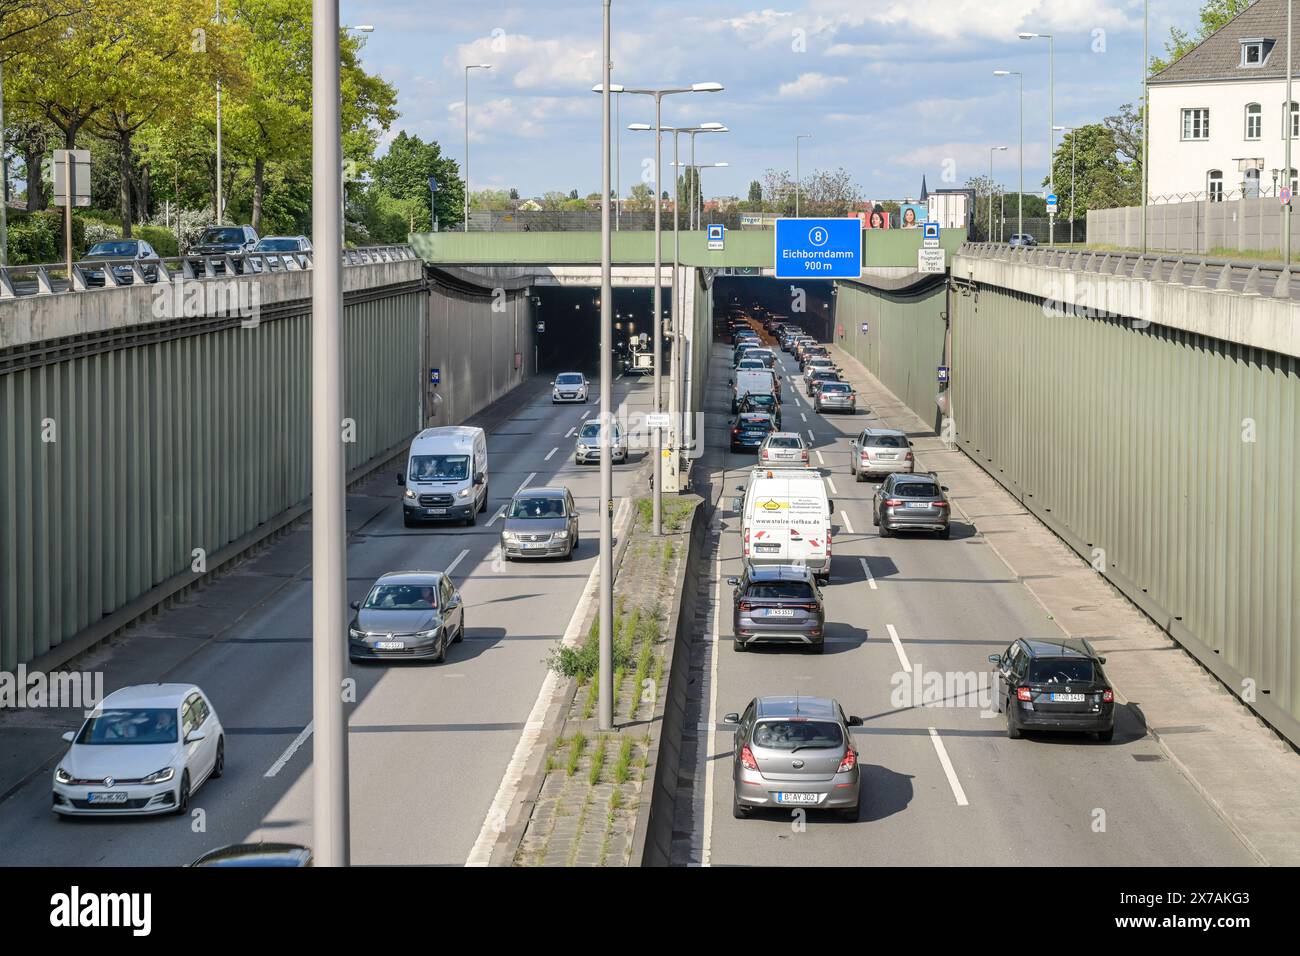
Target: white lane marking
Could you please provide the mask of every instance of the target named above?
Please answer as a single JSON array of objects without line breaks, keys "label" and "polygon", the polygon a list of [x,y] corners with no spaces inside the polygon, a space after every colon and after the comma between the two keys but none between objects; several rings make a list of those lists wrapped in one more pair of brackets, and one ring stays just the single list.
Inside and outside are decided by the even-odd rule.
[{"label": "white lane marking", "polygon": [[554,448],[545,456],[544,461],[548,461],[559,451],[558,447]]},{"label": "white lane marking", "polygon": [[812,430],[809,428],[808,433],[810,442],[815,442],[815,436]]},{"label": "white lane marking", "polygon": [[505,515],[506,505],[502,505],[490,520],[487,522],[486,527],[490,527]]},{"label": "white lane marking", "polygon": [[969,806],[968,801],[941,739],[935,728],[929,727],[928,731],[958,806]]},{"label": "white lane marking", "polygon": [[704,745],[701,762],[705,780],[703,834],[700,866],[711,867],[711,836],[713,813],[715,768],[711,766],[716,733],[719,643],[718,638],[720,629],[722,594],[722,551],[723,535],[719,526],[715,557],[715,579],[712,639],[707,646],[706,652],[710,654],[710,693],[708,717],[708,725],[704,735]]},{"label": "white lane marking", "polygon": [[[559,676],[548,668],[540,689],[476,840],[466,861],[466,866],[487,866],[499,834],[505,830],[509,812],[516,801],[526,766],[540,738],[547,710],[559,689]],[[595,563],[561,641],[564,646],[575,647],[591,604],[596,598],[600,561]],[[615,517],[614,528],[617,535],[625,513],[629,511],[630,499],[623,497]]]},{"label": "white lane marking", "polygon": [[826,479],[826,483],[829,489],[832,494],[839,494],[831,478],[827,477]]},{"label": "white lane marking", "polygon": [[859,558],[863,571],[871,590],[878,590],[877,583],[873,575],[865,558]]},{"label": "white lane marking", "polygon": [[570,438],[574,435],[577,429],[576,430],[576,426],[568,430],[564,437],[566,438]]},{"label": "white lane marking", "polygon": [[309,738],[312,734],[314,729],[314,719],[300,733],[269,769],[265,773],[265,778],[274,778]]},{"label": "white lane marking", "polygon": [[806,414],[801,412],[801,414],[800,412],[801,418],[804,423],[807,423],[807,418]]},{"label": "white lane marking", "polygon": [[537,473],[534,472],[529,474],[515,491],[516,495],[527,487],[531,481],[535,478]]},{"label": "white lane marking", "polygon": [[846,512],[842,510],[841,515],[844,525],[849,534],[853,534],[855,533],[850,520]]},{"label": "white lane marking", "polygon": [[583,414],[580,419],[580,421],[585,421],[591,414],[591,410],[586,410]]},{"label": "white lane marking", "polygon": [[458,555],[447,567],[444,572],[447,577],[451,576],[455,570],[463,560],[469,553],[469,549],[466,549],[461,551]]},{"label": "white lane marking", "polygon": [[900,639],[895,628],[892,624],[888,624],[887,629],[903,669],[907,673],[912,673],[912,668],[906,654]]},{"label": "white lane marking", "polygon": [[826,464],[825,460],[822,454],[819,450],[815,450],[814,452],[817,457],[818,461],[820,465],[825,466]]}]

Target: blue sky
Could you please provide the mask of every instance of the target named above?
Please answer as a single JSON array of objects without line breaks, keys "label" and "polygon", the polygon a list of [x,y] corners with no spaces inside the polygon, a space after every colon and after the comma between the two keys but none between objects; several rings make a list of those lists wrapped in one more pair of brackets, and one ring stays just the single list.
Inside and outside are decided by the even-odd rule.
[{"label": "blue sky", "polygon": [[[1048,155],[1047,41],[1017,39],[1017,31],[1055,34],[1056,125],[1092,123],[1141,97],[1142,0],[794,0],[766,3],[665,0],[614,0],[614,82],[647,87],[719,81],[726,92],[665,97],[665,126],[723,121],[733,132],[698,138],[698,161],[731,164],[705,174],[705,195],[742,195],[767,167],[794,170],[794,134],[813,133],[802,145],[803,169],[846,167],[867,198],[900,198],[917,194],[923,172],[932,186],[963,185],[969,176],[988,173],[990,145],[1012,147],[995,157],[994,177],[1014,190],[1018,181],[1016,77],[997,78],[994,69],[1024,71],[1025,189],[1034,190],[1045,174]],[[470,4],[408,0],[342,0],[343,23],[374,23],[364,54],[365,64],[397,86],[401,117],[393,127],[439,142],[458,161],[463,153],[463,65],[492,62],[493,70],[472,72],[471,169],[473,189],[518,187],[525,196],[556,190],[600,191],[600,97],[587,91],[600,77],[600,0],[540,0],[527,4],[482,0]],[[1200,0],[1151,0],[1151,50],[1161,54],[1171,24],[1195,26]],[[621,165],[624,195],[654,151],[651,134],[623,132]],[[621,124],[653,121],[650,97],[624,97]]]}]

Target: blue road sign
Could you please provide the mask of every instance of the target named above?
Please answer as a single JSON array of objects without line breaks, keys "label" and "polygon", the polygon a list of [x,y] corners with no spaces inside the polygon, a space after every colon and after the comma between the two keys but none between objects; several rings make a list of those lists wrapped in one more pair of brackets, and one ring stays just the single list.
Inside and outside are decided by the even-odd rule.
[{"label": "blue road sign", "polygon": [[950,379],[950,367],[944,366],[939,366],[937,370],[938,372],[938,379],[939,383],[948,383]]},{"label": "blue road sign", "polygon": [[1047,211],[1050,213],[1055,213],[1058,208],[1058,198],[1056,194],[1049,194],[1046,198]]},{"label": "blue road sign", "polygon": [[440,368],[430,368],[430,384],[435,385],[440,384]]},{"label": "blue road sign", "polygon": [[925,222],[923,225],[923,239],[930,240],[938,240],[940,237],[940,225],[936,222]]},{"label": "blue road sign", "polygon": [[723,224],[708,224],[707,229],[707,243],[709,251],[723,251],[725,247],[725,228]]},{"label": "blue road sign", "polygon": [[862,227],[859,218],[791,219],[776,219],[775,240],[775,273],[777,279],[823,279],[862,278]]}]

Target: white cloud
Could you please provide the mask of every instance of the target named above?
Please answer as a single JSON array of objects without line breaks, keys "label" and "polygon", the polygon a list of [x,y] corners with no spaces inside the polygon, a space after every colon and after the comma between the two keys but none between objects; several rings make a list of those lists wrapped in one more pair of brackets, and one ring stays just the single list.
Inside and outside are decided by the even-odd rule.
[{"label": "white cloud", "polygon": [[882,26],[908,29],[927,36],[950,40],[982,38],[1011,40],[1022,29],[1041,31],[1088,32],[1095,28],[1115,29],[1131,26],[1124,0],[877,0],[868,4],[858,0],[808,0],[809,12],[825,18],[838,27]]},{"label": "white cloud", "polygon": [[539,39],[498,29],[493,36],[483,37],[459,46],[451,62],[459,68],[478,63],[492,63],[491,73],[504,76],[518,90],[562,89],[575,92],[600,81],[600,51],[592,41],[571,38]]},{"label": "white cloud", "polygon": [[779,88],[779,95],[783,98],[809,98],[821,95],[847,82],[846,78],[828,76],[824,74],[813,72],[801,74],[795,81],[782,84]]}]

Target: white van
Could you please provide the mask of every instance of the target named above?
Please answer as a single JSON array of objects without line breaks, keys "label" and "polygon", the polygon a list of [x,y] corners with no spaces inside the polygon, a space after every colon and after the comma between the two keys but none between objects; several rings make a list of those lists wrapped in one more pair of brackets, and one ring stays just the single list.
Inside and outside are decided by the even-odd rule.
[{"label": "white van", "polygon": [[746,394],[772,394],[779,400],[781,396],[779,381],[772,369],[737,369],[731,382],[732,387],[731,410],[734,415]]},{"label": "white van", "polygon": [[463,426],[445,426],[425,429],[412,441],[405,473],[398,474],[396,482],[406,488],[403,498],[404,525],[411,527],[424,521],[462,520],[467,525],[475,524],[478,513],[486,509],[489,495],[489,472],[486,435],[482,428]]},{"label": "white van", "polygon": [[741,512],[742,558],[751,565],[797,564],[808,567],[822,584],[829,581],[832,555],[832,524],[833,502],[828,499],[825,482],[820,471],[806,468],[757,468],[753,469],[742,500],[735,502]]}]

